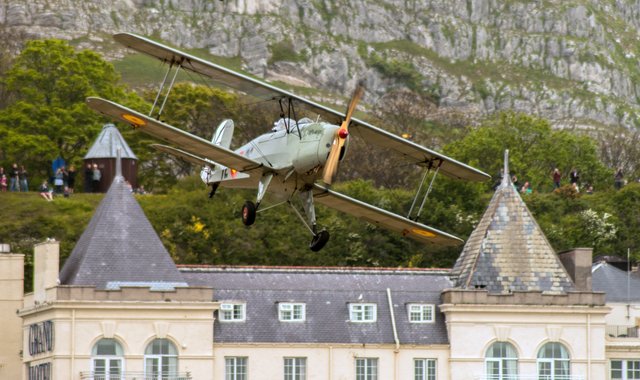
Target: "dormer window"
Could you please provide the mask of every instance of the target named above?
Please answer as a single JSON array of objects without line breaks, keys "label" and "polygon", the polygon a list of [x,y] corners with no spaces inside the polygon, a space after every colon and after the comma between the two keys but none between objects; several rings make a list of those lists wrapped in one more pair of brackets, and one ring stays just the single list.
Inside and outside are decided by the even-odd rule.
[{"label": "dormer window", "polygon": [[229,322],[241,322],[245,321],[245,303],[221,303],[219,311],[219,317],[220,321]]},{"label": "dormer window", "polygon": [[370,303],[349,303],[350,321],[353,322],[362,322],[364,323],[375,322],[377,318],[377,305]]},{"label": "dormer window", "polygon": [[409,322],[414,323],[434,323],[434,305],[430,304],[411,303],[407,305],[407,309],[409,318]]},{"label": "dormer window", "polygon": [[305,321],[306,316],[305,314],[306,308],[304,303],[278,303],[279,315],[279,321],[291,322],[298,321],[298,322]]}]

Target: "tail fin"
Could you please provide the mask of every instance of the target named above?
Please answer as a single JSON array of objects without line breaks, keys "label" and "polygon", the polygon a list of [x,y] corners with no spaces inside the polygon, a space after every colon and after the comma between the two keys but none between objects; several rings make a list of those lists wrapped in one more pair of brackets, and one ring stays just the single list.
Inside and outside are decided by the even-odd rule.
[{"label": "tail fin", "polygon": [[224,119],[219,125],[211,141],[213,144],[229,149],[233,135],[234,129],[234,124],[233,120],[229,119]]}]

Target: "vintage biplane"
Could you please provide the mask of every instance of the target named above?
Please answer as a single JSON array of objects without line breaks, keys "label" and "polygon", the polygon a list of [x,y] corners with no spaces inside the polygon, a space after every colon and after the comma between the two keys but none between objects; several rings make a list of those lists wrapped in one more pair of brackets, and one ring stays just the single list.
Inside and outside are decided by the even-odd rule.
[{"label": "vintage biplane", "polygon": [[[422,194],[426,198],[428,191],[421,190],[430,172],[432,176],[429,188],[438,173],[463,180],[480,181],[490,178],[487,174],[353,117],[354,110],[364,91],[360,84],[356,89],[344,114],[272,85],[134,34],[123,33],[114,35],[116,41],[139,52],[152,56],[167,64],[168,68],[149,114],[144,114],[107,100],[93,97],[86,99],[89,107],[112,118],[129,124],[139,130],[169,143],[173,146],[155,145],[157,149],[202,167],[201,178],[211,188],[210,197],[214,194],[219,185],[230,188],[257,188],[256,202],[246,201],[242,209],[242,220],[245,225],[252,225],[266,192],[272,194],[283,201],[262,210],[287,202],[313,235],[309,248],[314,251],[320,250],[329,240],[329,232],[317,229],[314,203],[318,203],[361,218],[376,225],[420,241],[442,245],[458,245],[463,240],[416,221],[425,202],[417,209],[417,201]],[[277,102],[281,109],[280,117],[269,131],[234,150],[230,149],[234,128],[233,120],[222,120],[210,141],[164,123],[160,117],[179,69],[192,71],[210,78],[217,85],[224,85],[262,100]],[[340,162],[344,158],[352,132],[372,144],[396,151],[405,161],[425,168],[425,172],[407,217],[402,216],[346,196],[330,189]],[[296,117],[303,110],[311,113],[317,120]]]}]

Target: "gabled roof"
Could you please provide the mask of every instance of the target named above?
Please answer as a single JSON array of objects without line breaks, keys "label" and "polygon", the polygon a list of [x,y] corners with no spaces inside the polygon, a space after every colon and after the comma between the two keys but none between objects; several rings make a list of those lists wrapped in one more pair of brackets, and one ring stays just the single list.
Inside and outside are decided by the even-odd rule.
[{"label": "gabled roof", "polygon": [[[227,343],[315,343],[394,344],[394,338],[387,289],[390,290],[399,341],[403,344],[448,344],[444,314],[439,311],[440,293],[451,286],[447,271],[397,269],[311,268],[219,267],[181,268],[182,273],[191,285],[213,287],[215,301],[234,301],[246,303],[246,320],[242,322],[220,322],[218,318],[214,324],[214,334],[216,342]],[[377,307],[377,321],[372,323],[349,322],[349,303],[374,303]],[[305,303],[306,317],[305,322],[281,322],[278,316],[278,305],[282,302]],[[434,305],[435,323],[409,323],[407,309],[408,303],[422,303]]]},{"label": "gabled roof", "polygon": [[547,239],[511,182],[507,162],[508,158],[505,154],[505,169],[502,182],[494,194],[480,222],[468,239],[452,271],[452,278],[456,287],[464,289],[485,289],[490,293],[507,293],[513,291],[521,291],[566,292],[574,289],[573,283]]},{"label": "gabled roof", "polygon": [[640,302],[640,277],[637,276],[637,273],[624,271],[612,265],[605,262],[600,262],[592,266],[592,286],[594,291],[606,292],[606,302],[629,302],[636,303]]},{"label": "gabled roof", "polygon": [[150,286],[155,289],[187,285],[167,251],[122,177],[117,174],[111,186],[60,272],[60,281],[62,285],[74,285],[95,286],[99,289],[113,289],[119,286]]},{"label": "gabled roof", "polygon": [[90,148],[84,158],[84,159],[107,158],[116,158],[118,149],[120,149],[121,158],[132,159],[137,160],[137,158],[124,139],[114,124],[105,124],[101,132],[96,139],[94,143]]}]

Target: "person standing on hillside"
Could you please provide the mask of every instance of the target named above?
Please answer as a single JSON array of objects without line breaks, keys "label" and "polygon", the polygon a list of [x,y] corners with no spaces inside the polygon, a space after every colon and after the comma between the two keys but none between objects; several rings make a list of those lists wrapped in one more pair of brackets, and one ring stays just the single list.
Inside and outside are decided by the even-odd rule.
[{"label": "person standing on hillside", "polygon": [[87,193],[92,192],[92,181],[93,171],[91,163],[87,163],[86,167],[84,171],[84,192]]},{"label": "person standing on hillside", "polygon": [[74,193],[74,189],[76,176],[77,173],[74,165],[71,165],[67,173],[67,183],[68,191],[71,195],[72,194]]},{"label": "person standing on hillside", "polygon": [[580,177],[577,169],[573,168],[571,172],[570,173],[570,182],[573,186],[574,183],[577,188],[579,185],[579,183]]},{"label": "person standing on hillside", "polygon": [[9,179],[10,179],[10,191],[15,192],[19,191],[19,171],[17,163],[14,163],[12,166]]},{"label": "person standing on hillside", "polygon": [[623,168],[618,168],[618,169],[614,177],[614,186],[616,190],[620,190],[623,186],[624,182],[624,175],[622,169]]},{"label": "person standing on hillside", "polygon": [[28,192],[28,173],[23,164],[20,166],[19,179],[20,191],[23,192]]},{"label": "person standing on hillside", "polygon": [[561,173],[558,168],[555,168],[552,175],[553,180],[554,184],[554,189],[560,188],[561,177]]},{"label": "person standing on hillside", "polygon": [[95,193],[99,192],[99,188],[101,179],[101,172],[98,167],[98,165],[94,163],[92,167],[92,175],[91,180],[92,178],[92,191]]}]

